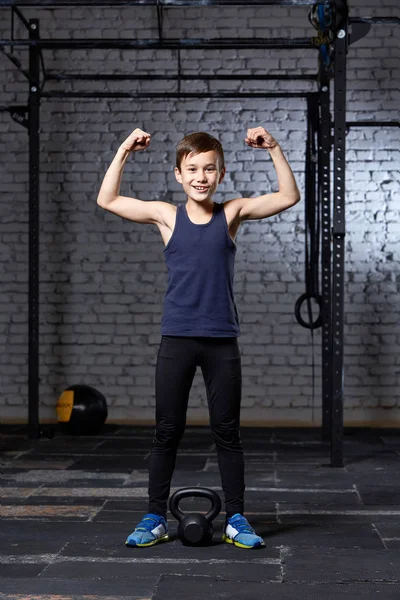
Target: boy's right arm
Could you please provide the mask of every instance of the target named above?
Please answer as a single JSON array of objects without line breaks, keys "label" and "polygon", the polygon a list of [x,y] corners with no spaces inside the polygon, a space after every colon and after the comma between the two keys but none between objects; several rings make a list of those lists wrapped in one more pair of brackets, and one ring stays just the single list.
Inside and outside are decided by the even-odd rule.
[{"label": "boy's right arm", "polygon": [[119,195],[123,169],[131,151],[136,151],[144,149],[150,144],[150,136],[141,130],[136,129],[119,148],[113,160],[104,177],[97,199],[97,204],[106,210],[132,221],[140,223],[148,223],[155,224],[161,222],[161,208],[162,202],[154,201],[142,201],[138,199]]}]

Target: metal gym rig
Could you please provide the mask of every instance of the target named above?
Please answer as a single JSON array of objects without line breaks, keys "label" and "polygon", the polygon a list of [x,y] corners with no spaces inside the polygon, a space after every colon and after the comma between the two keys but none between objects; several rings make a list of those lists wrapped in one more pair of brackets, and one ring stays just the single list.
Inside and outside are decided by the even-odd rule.
[{"label": "metal gym rig", "polygon": [[[3,53],[28,80],[28,106],[7,106],[0,109],[9,113],[13,119],[28,130],[29,138],[29,367],[28,434],[32,440],[46,434],[39,420],[39,133],[41,99],[64,98],[259,98],[290,97],[307,99],[306,189],[305,198],[306,236],[306,291],[296,303],[296,319],[311,331],[322,326],[322,441],[330,441],[331,466],[343,467],[343,412],[344,380],[343,375],[345,220],[345,166],[346,132],[350,127],[398,127],[398,122],[382,122],[372,121],[346,122],[346,56],[349,45],[367,35],[373,23],[399,24],[400,18],[349,18],[347,0],[334,0],[317,3],[312,0],[251,0],[240,2],[233,0],[130,0],[112,2],[105,0],[99,2],[70,0],[0,0],[0,8],[11,7],[11,40],[0,40],[0,47]],[[177,51],[177,76],[165,75],[162,79],[178,81],[178,92],[139,93],[43,91],[46,81],[81,80],[112,81],[123,80],[152,80],[152,75],[97,74],[93,75],[63,74],[46,71],[43,51],[49,49],[172,49]],[[269,6],[310,6],[309,19],[319,34],[314,38],[168,39],[163,37],[163,14],[168,7],[246,6]],[[154,6],[157,11],[159,40],[103,39],[41,39],[39,19],[26,19],[19,8],[26,7],[52,8],[78,6]],[[180,51],[194,49],[316,49],[319,55],[318,73],[310,75],[185,75],[181,69]],[[212,92],[188,93],[181,90],[181,82],[188,80],[311,80],[317,82],[318,90],[314,92],[285,92],[263,93]],[[29,48],[29,69],[25,69],[13,52],[14,48]],[[29,34],[29,39],[14,39],[14,21],[17,16]],[[312,321],[311,298],[318,303],[321,312],[316,320]],[[301,303],[307,302],[309,321],[305,322],[300,315]],[[319,288],[318,263],[320,242],[321,246],[321,292]],[[330,112],[331,80],[334,84],[333,101],[333,120]],[[333,170],[331,174],[330,155],[333,147]],[[331,219],[331,194],[333,214]]]}]

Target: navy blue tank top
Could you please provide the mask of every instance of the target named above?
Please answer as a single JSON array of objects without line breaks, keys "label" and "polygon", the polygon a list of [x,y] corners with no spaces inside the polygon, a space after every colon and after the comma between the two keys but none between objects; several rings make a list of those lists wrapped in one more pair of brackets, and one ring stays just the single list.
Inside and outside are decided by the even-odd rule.
[{"label": "navy blue tank top", "polygon": [[234,266],[236,247],[229,234],[223,204],[214,203],[212,219],[207,224],[195,224],[189,218],[185,205],[177,205],[176,221],[172,236],[164,249],[164,253],[168,270],[168,285],[164,300],[164,311],[161,324],[161,335],[185,336],[236,337],[240,336],[239,320],[233,294]]}]

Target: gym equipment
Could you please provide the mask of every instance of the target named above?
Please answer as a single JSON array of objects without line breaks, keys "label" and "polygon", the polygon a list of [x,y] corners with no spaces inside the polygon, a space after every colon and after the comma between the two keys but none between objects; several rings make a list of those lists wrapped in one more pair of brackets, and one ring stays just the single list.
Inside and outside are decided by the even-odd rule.
[{"label": "gym equipment", "polygon": [[94,435],[100,432],[104,424],[108,414],[106,399],[99,391],[90,386],[81,384],[69,386],[60,396],[56,405],[57,419],[60,424],[63,431],[76,435]]},{"label": "gym equipment", "polygon": [[[169,509],[172,515],[179,521],[178,532],[178,536],[184,545],[194,546],[203,545],[207,545],[211,543],[214,531],[212,521],[219,515],[221,508],[221,501],[219,495],[211,489],[199,487],[190,487],[178,490],[171,496],[169,504]],[[180,501],[187,497],[203,497],[209,499],[212,505],[209,511],[206,515],[199,513],[190,513],[186,515],[178,506]]]}]

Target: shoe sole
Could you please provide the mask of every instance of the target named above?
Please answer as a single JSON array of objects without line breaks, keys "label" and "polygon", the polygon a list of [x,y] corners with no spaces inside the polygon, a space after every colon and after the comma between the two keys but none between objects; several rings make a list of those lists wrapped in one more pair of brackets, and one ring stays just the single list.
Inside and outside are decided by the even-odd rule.
[{"label": "shoe sole", "polygon": [[170,539],[168,534],[165,535],[160,537],[161,538],[156,538],[155,540],[148,542],[144,544],[130,544],[127,540],[125,543],[126,546],[133,547],[148,547],[153,546],[158,543],[161,542],[165,542],[170,540],[168,539]]},{"label": "shoe sole", "polygon": [[222,541],[226,543],[235,545],[237,547],[245,549],[252,549],[261,547],[265,547],[265,544],[260,542],[256,543],[256,544],[251,546],[245,545],[230,538],[224,534],[223,533],[222,540]]}]

